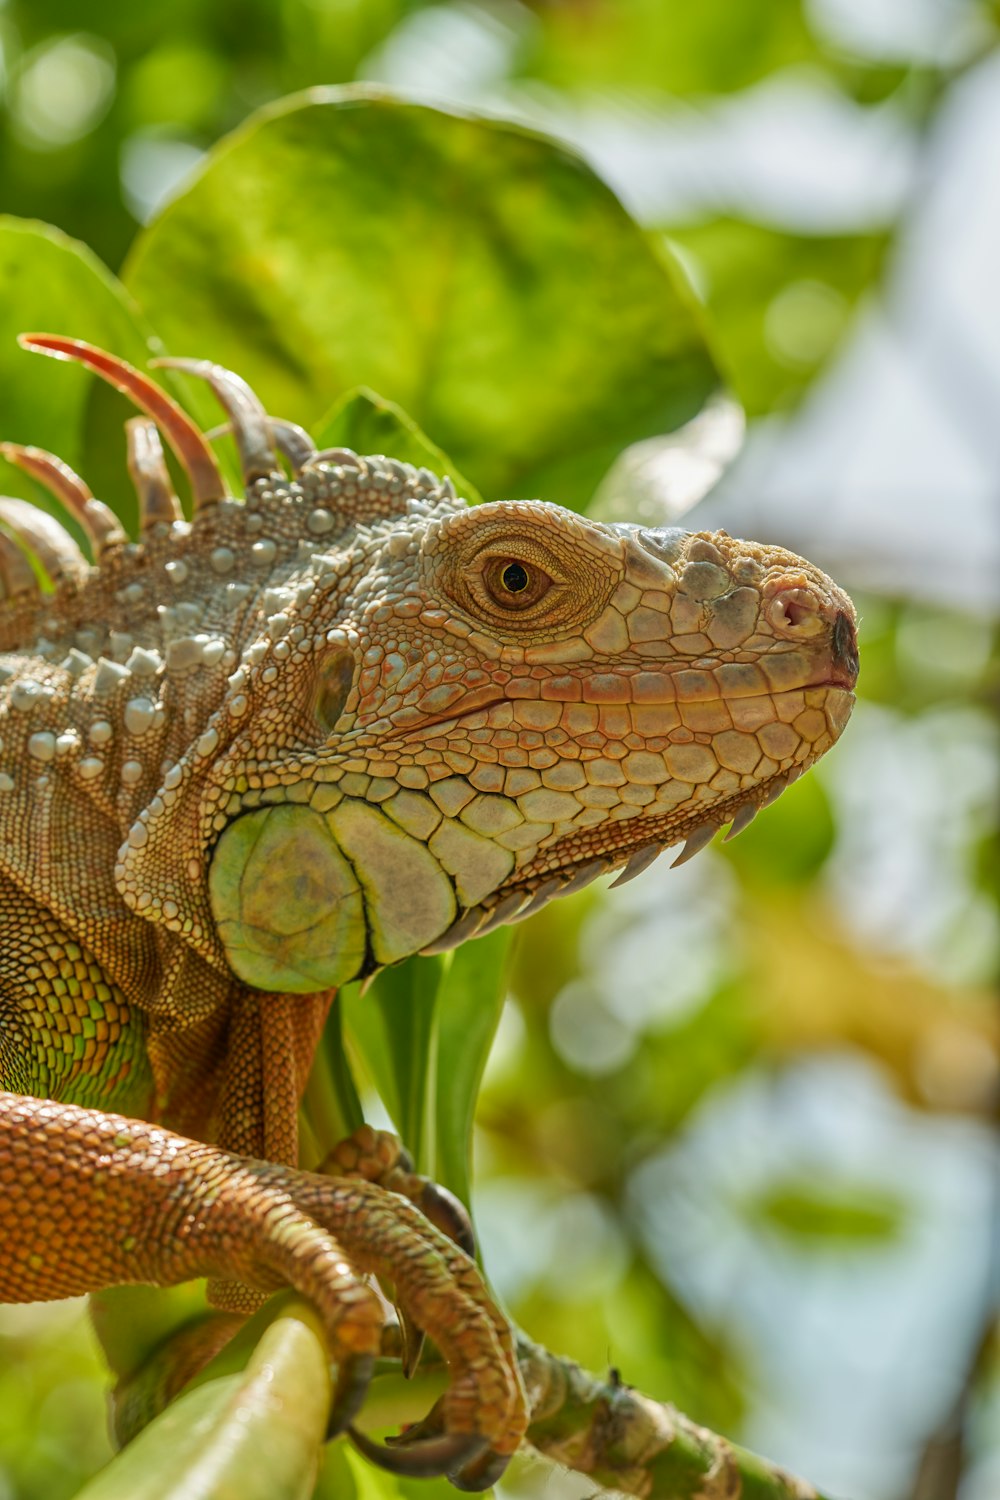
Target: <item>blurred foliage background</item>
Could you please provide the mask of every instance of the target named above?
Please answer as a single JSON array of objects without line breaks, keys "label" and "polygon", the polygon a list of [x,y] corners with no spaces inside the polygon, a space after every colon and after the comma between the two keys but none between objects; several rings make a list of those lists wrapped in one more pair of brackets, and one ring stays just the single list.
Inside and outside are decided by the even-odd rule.
[{"label": "blurred foliage background", "polygon": [[[988,1500],[1000,1491],[1000,1365],[995,1328],[998,1079],[996,790],[997,596],[988,586],[1000,458],[996,446],[998,182],[954,171],[1000,128],[985,98],[997,96],[996,7],[967,0],[699,0],[548,0],[421,4],[414,0],[178,0],[81,8],[65,0],[9,0],[0,10],[4,64],[0,146],[2,209],[57,224],[118,269],[135,235],[217,139],[263,103],[314,85],[365,79],[532,123],[576,144],[649,230],[679,254],[720,360],[751,421],[747,452],[720,490],[684,519],[798,544],[856,593],[862,614],[860,703],[843,744],[732,845],[714,846],[685,868],[559,902],[519,931],[504,1014],[480,1101],[474,1203],[488,1271],[514,1314],[533,1336],[597,1369],[612,1363],[632,1383],[854,1500]],[[80,1307],[71,1305],[0,1311],[0,1500],[68,1497],[107,1455],[99,1364]],[[626,453],[592,501],[592,513],[668,521],[685,508],[675,451],[652,440]],[[527,1463],[504,1484],[505,1494],[561,1500],[588,1488]],[[908,460],[917,451],[928,484],[928,513],[918,510]],[[324,211],[304,184],[289,212],[308,218]],[[968,297],[937,305],[955,267]],[[876,338],[889,327],[898,359],[891,369]],[[899,395],[898,366],[924,397]],[[968,243],[986,247],[976,268],[961,259]],[[871,416],[864,438],[844,410]],[[994,364],[970,357],[990,337]],[[957,437],[934,424],[950,408]],[[937,306],[936,343],[922,320]]]}]

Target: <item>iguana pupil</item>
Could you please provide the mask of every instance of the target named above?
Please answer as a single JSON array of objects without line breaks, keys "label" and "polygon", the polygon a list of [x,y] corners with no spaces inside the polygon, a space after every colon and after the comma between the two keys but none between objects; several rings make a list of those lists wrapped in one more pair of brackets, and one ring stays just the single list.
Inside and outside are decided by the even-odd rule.
[{"label": "iguana pupil", "polygon": [[527,564],[516,557],[490,557],[482,571],[482,582],[490,599],[501,606],[504,611],[524,614],[544,601],[550,593],[553,581],[549,573],[535,562]]}]

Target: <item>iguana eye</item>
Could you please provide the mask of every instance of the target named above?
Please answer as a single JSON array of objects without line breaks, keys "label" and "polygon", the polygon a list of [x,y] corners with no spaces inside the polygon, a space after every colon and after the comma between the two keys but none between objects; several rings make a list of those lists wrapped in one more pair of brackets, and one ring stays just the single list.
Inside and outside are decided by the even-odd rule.
[{"label": "iguana eye", "polygon": [[492,600],[503,608],[511,610],[523,610],[539,602],[551,587],[553,580],[546,572],[535,564],[509,557],[494,557],[489,560],[483,570],[483,581]]}]

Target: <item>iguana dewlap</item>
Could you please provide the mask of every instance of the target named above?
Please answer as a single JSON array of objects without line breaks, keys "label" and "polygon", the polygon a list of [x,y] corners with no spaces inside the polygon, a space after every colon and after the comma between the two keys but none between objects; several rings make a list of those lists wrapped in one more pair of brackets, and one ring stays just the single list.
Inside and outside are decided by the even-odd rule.
[{"label": "iguana dewlap", "polygon": [[[134,542],[73,472],[40,450],[7,446],[6,454],[53,489],[91,538],[93,566],[52,519],[19,501],[0,506],[0,812],[0,1085],[0,1179],[4,1183],[0,1292],[7,1301],[58,1297],[124,1281],[174,1282],[201,1275],[265,1290],[289,1282],[317,1301],[344,1367],[377,1350],[382,1312],[362,1274],[376,1268],[393,1282],[408,1316],[429,1330],[453,1366],[444,1429],[425,1467],[454,1471],[487,1449],[507,1455],[524,1431],[524,1404],[508,1333],[467,1257],[399,1197],[374,1184],[297,1171],[296,1109],[333,989],[414,954],[447,949],[621,866],[630,878],[668,844],[690,857],[726,823],[736,832],[836,741],[851,711],[858,662],[851,602],[819,569],[781,549],[714,534],[597,524],[552,504],[513,500],[467,508],[447,480],[390,459],[316,449],[302,429],[268,418],[243,381],[211,364],[187,366],[210,381],[229,413],[245,473],[245,497],[229,497],[206,439],[148,377],[76,340],[38,336],[28,346],[81,361],[127,392],[148,415],[128,423],[129,465],[139,493],[143,535]],[[157,423],[190,474],[194,519],[184,521],[160,451]],[[28,552],[55,587],[41,593]]]}]

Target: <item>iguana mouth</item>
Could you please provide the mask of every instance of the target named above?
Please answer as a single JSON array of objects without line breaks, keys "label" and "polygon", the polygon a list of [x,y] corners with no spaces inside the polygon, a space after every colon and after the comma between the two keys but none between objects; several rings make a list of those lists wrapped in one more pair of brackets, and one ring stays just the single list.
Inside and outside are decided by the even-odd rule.
[{"label": "iguana mouth", "polygon": [[[596,846],[590,864],[602,861],[608,871],[625,859],[625,867],[615,885],[624,883],[643,871],[666,847],[684,842],[671,867],[678,867],[703,849],[725,824],[731,825],[724,841],[731,840],[748,827],[759,811],[771,804],[812,765],[817,756],[813,753],[801,762],[768,777],[749,790],[732,794],[702,809],[695,809],[679,819],[669,813],[648,819],[639,816],[593,830],[570,833],[547,849],[518,875],[519,881],[532,880],[537,893],[539,877],[546,883],[561,877],[575,848],[593,841]],[[854,693],[835,677],[829,681],[809,683],[809,688],[826,687],[854,703]],[[573,859],[567,874],[575,881],[575,872],[590,866]]]},{"label": "iguana mouth", "polygon": [[418,737],[428,730],[444,725],[457,724],[470,717],[506,703],[517,701],[498,694],[490,698],[470,705],[466,704],[457,705],[455,710],[427,718],[416,724],[407,724],[385,733],[384,739],[396,739],[405,736]]},{"label": "iguana mouth", "polygon": [[[521,702],[522,698],[496,693],[489,697],[470,702],[475,696],[474,691],[452,709],[426,718],[417,723],[403,725],[387,732],[383,739],[390,740],[409,736],[415,738],[422,736],[425,732],[446,725],[455,725],[474,715],[488,712],[495,707]],[[780,690],[803,692],[816,689],[836,689],[853,695],[857,677],[856,657],[853,669],[849,659],[836,658],[823,676],[806,681],[796,688]],[[661,702],[665,705],[675,702],[676,697],[665,694]],[[677,671],[685,670],[689,663],[678,663]],[[725,695],[720,692],[717,698],[722,701]],[[652,698],[646,701],[651,704],[657,701]],[[636,662],[637,669],[644,663]]]}]

